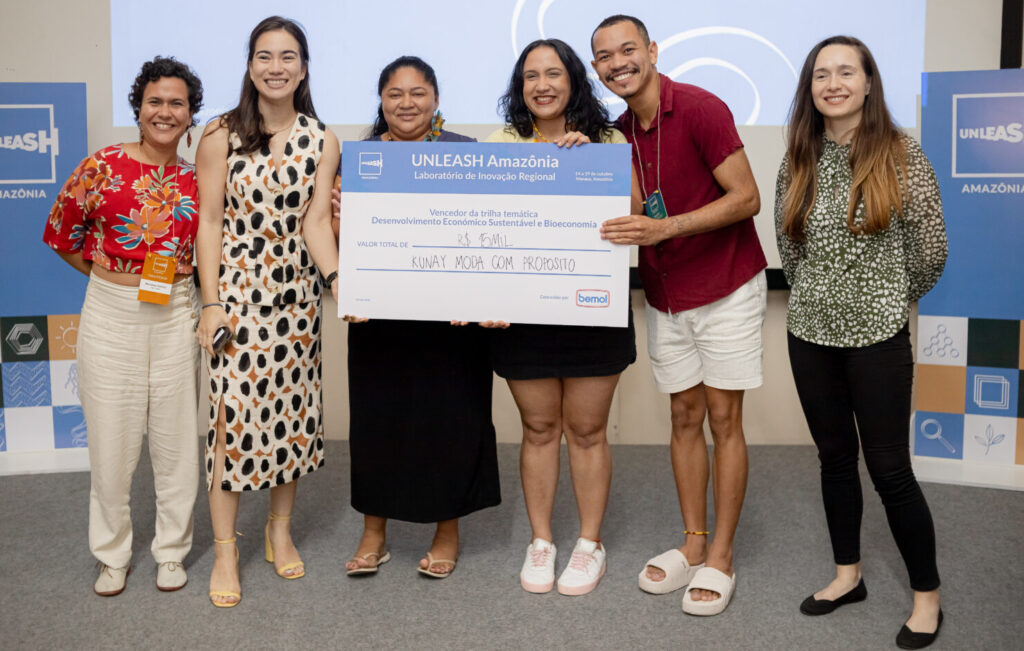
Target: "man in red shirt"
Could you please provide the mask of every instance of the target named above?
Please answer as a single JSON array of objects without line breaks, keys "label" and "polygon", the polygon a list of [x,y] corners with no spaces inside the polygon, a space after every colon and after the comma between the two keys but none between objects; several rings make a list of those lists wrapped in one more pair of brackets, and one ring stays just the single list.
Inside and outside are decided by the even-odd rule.
[{"label": "man in red shirt", "polygon": [[[671,396],[672,432],[670,449],[686,537],[684,545],[653,558],[638,576],[641,589],[663,594],[690,585],[683,598],[683,611],[698,615],[717,615],[728,605],[735,583],[732,553],[734,536],[745,493],[748,468],[742,425],[742,392],[761,385],[761,333],[766,301],[765,259],[751,219],[760,209],[759,193],[730,112],[721,99],[695,86],[676,83],[656,71],[658,49],[640,20],[619,14],[604,20],[592,34],[593,67],[604,84],[629,105],[616,124],[633,146],[633,165],[645,202],[645,215],[632,215],[609,220],[602,227],[602,237],[614,243],[640,245],[640,272],[647,298],[648,346],[657,387]],[[707,415],[714,443],[716,532],[709,546],[705,498],[710,465],[702,431]]]}]

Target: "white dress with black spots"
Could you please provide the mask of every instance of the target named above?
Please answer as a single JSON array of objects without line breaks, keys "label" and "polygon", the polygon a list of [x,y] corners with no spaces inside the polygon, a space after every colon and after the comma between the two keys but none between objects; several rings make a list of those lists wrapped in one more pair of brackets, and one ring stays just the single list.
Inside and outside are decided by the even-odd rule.
[{"label": "white dress with black spots", "polygon": [[319,275],[302,237],[302,221],[313,194],[316,170],[324,145],[325,125],[299,113],[286,143],[282,170],[273,165],[269,147],[243,155],[234,150],[241,144],[236,134],[230,134],[219,295],[234,326],[235,336],[222,353],[209,359],[210,416],[206,456],[209,486],[212,476],[218,406],[224,401],[226,418],[226,456],[221,488],[232,491],[255,490],[287,483],[323,465],[323,443],[320,346],[321,307]]}]

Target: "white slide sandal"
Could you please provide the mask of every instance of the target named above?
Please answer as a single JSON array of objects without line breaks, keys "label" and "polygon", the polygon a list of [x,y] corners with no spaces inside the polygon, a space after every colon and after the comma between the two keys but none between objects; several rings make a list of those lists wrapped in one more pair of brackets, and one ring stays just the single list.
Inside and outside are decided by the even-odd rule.
[{"label": "white slide sandal", "polygon": [[[682,600],[682,610],[686,613],[699,616],[711,616],[721,614],[728,605],[734,592],[736,577],[735,572],[731,577],[717,569],[709,567],[705,567],[696,572]],[[697,601],[690,596],[693,589],[699,589],[717,592],[721,597],[711,601]]]},{"label": "white slide sandal", "polygon": [[[688,562],[684,554],[677,549],[671,549],[649,560],[639,574],[638,583],[640,589],[651,594],[666,594],[687,586],[693,579],[696,572],[704,567],[703,563],[693,566]],[[648,565],[664,571],[665,576],[664,580],[657,581],[650,579],[646,574]]]}]

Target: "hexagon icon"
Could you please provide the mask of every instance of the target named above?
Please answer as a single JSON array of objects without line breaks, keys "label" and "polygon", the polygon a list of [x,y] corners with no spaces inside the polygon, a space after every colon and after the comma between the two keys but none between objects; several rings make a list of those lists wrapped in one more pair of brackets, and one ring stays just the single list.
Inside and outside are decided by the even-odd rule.
[{"label": "hexagon icon", "polygon": [[3,362],[44,361],[48,359],[49,353],[47,320],[45,316],[33,317],[6,317],[0,318],[0,336],[2,340],[0,347]]},{"label": "hexagon icon", "polygon": [[6,338],[7,343],[18,356],[26,356],[36,354],[44,341],[42,335],[33,323],[18,323],[11,329]]}]

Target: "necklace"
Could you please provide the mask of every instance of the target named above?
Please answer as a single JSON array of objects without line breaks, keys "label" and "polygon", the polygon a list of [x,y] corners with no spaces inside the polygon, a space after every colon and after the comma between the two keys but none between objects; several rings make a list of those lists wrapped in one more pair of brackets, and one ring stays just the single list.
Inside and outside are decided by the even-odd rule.
[{"label": "necklace", "polygon": [[[534,134],[533,142],[537,143],[539,142],[548,143],[552,142],[542,134],[537,125],[535,120],[531,120]],[[575,123],[566,123],[563,128],[566,134],[567,133],[575,130]]]},{"label": "necklace", "polygon": [[533,141],[536,142],[550,143],[551,141],[543,135],[536,124],[535,120],[531,120],[532,124],[534,133],[534,137]]},{"label": "necklace", "polygon": [[[635,128],[635,124],[638,119],[635,113],[631,111],[633,119],[630,124],[631,128],[631,138],[636,149],[638,162],[639,162],[642,190],[645,195],[647,194],[647,189],[644,172],[644,166],[640,148],[636,143]],[[660,114],[661,104],[659,100],[655,118],[655,122],[658,126],[656,153],[656,191],[660,192],[660,145],[661,137]]]},{"label": "necklace", "polygon": [[[144,143],[138,143],[138,148],[139,150],[137,160],[140,165],[140,173],[141,171],[141,166],[143,163],[143,158],[150,160],[157,160],[158,156],[147,154],[144,150]],[[157,163],[144,163],[146,164],[161,168],[170,165],[176,164],[178,157],[176,150],[170,162],[166,163],[159,162]]]},{"label": "necklace", "polygon": [[283,126],[279,128],[275,129],[271,127],[265,123],[266,131],[270,136],[274,136],[292,127],[295,121],[295,117],[294,117]]}]

